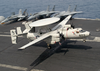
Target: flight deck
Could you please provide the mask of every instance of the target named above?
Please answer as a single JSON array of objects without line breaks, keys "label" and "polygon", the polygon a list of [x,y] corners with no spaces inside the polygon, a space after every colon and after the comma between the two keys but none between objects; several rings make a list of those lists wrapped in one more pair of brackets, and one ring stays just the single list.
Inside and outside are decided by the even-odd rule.
[{"label": "flight deck", "polygon": [[[84,42],[80,41],[80,42],[71,41],[67,41],[67,40],[64,42],[63,43],[57,51],[55,50],[59,47],[51,48],[53,49],[48,49],[46,43],[43,41],[29,47],[24,50],[18,50],[18,48],[30,42],[27,38],[23,38],[19,37],[18,42],[19,43],[15,45],[11,43],[10,32],[11,29],[15,29],[17,27],[21,26],[23,31],[25,29],[24,25],[22,25],[22,22],[16,22],[8,25],[0,25],[0,71],[100,71],[100,42]],[[100,29],[100,21],[98,20],[94,20],[76,19],[72,19],[72,20],[68,22],[72,24],[77,28],[83,28],[83,29],[91,32],[91,35],[100,37],[100,31],[96,29]],[[49,27],[55,27],[53,26],[57,24],[53,24]]]}]

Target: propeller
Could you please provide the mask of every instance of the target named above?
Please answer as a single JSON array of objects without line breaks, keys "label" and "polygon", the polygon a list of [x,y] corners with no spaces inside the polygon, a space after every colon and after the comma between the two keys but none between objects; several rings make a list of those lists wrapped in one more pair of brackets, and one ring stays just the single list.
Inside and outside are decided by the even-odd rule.
[{"label": "propeller", "polygon": [[71,23],[71,26],[74,30],[75,26],[74,24],[73,26],[73,22],[69,22]]},{"label": "propeller", "polygon": [[71,27],[74,29],[75,27],[72,23]]},{"label": "propeller", "polygon": [[57,33],[60,35],[60,39],[66,40],[65,39],[65,38],[63,34],[59,32]]}]

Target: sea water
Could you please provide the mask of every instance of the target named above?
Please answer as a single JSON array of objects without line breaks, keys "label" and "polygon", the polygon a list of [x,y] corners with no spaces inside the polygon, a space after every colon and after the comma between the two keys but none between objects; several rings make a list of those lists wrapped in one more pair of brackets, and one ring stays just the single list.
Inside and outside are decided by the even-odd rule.
[{"label": "sea water", "polygon": [[83,13],[81,14],[77,14],[73,17],[84,18],[89,18],[93,19],[100,18],[100,0],[0,0],[0,16],[2,16],[6,17],[10,16],[12,12],[15,12],[17,15],[19,11],[19,9],[22,9],[23,12],[26,8],[29,15],[34,13],[42,11],[47,9],[47,6],[50,5],[50,11],[55,4],[55,10],[58,11],[67,11],[68,6],[71,5],[71,10],[72,12],[76,4],[77,6],[77,11],[83,11]]}]

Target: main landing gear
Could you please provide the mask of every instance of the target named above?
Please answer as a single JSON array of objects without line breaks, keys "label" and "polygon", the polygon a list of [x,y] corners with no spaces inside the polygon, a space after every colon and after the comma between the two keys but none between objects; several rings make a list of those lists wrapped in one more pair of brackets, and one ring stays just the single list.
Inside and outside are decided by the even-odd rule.
[{"label": "main landing gear", "polygon": [[50,48],[51,50],[51,45],[49,44],[47,44],[49,50]]},{"label": "main landing gear", "polygon": [[86,39],[83,39],[83,42],[86,42]]}]

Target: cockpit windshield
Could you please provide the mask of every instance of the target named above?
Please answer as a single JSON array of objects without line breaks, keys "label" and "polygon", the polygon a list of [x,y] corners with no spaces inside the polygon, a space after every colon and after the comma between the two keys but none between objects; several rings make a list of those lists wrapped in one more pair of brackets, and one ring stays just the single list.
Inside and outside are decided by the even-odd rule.
[{"label": "cockpit windshield", "polygon": [[82,33],[86,31],[85,30],[81,30],[78,32]]}]

